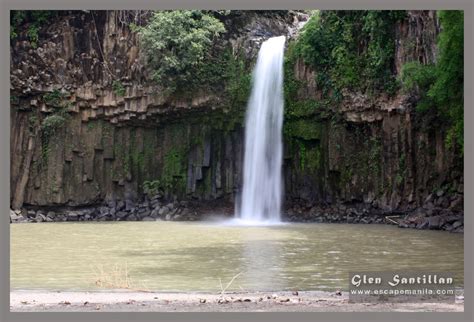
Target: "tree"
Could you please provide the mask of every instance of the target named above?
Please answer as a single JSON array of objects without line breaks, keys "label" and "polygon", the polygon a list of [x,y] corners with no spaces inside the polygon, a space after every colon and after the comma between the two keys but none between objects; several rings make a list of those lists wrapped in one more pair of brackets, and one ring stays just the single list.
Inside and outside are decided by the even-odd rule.
[{"label": "tree", "polygon": [[208,12],[197,10],[174,10],[155,12],[148,23],[141,27],[132,26],[132,29],[136,29],[139,33],[142,47],[153,70],[153,79],[160,85],[172,92],[192,88],[199,84],[199,80],[196,76],[205,63],[207,55],[215,37],[225,31],[224,24]]}]

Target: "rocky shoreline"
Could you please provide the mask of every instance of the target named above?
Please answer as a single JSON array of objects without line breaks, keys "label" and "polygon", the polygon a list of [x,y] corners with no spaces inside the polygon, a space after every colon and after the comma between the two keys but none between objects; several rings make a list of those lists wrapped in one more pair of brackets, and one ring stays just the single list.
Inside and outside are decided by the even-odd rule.
[{"label": "rocky shoreline", "polygon": [[408,206],[398,209],[388,209],[384,207],[380,207],[376,202],[369,203],[359,202],[360,203],[331,205],[324,206],[301,202],[295,204],[287,210],[286,215],[288,221],[303,222],[334,223],[375,224],[386,224],[397,225],[401,228],[411,228],[420,229],[443,230],[458,233],[464,233],[464,218],[463,195],[459,194],[453,194],[451,195],[441,190],[436,193],[430,194],[425,200],[422,206]]},{"label": "rocky shoreline", "polygon": [[[291,222],[341,223],[362,224],[386,224],[397,225],[401,228],[407,228],[441,230],[458,233],[464,233],[463,199],[461,195],[449,197],[442,193],[428,195],[423,206],[398,210],[384,209],[373,203],[364,203],[342,204],[322,206],[306,202],[294,202],[284,211],[283,220]],[[227,202],[170,201],[160,195],[156,195],[150,198],[146,196],[142,202],[135,202],[131,200],[110,201],[99,205],[76,208],[57,207],[41,208],[30,207],[17,210],[10,210],[10,223],[66,222],[101,221],[196,221],[205,219],[208,215],[217,215],[227,217],[233,216],[233,205]]]},{"label": "rocky shoreline", "polygon": [[21,210],[11,211],[11,222],[51,222],[74,221],[144,221],[167,220],[197,220],[197,213],[190,207],[190,203],[186,201],[174,202],[166,202],[162,201],[160,196],[156,196],[141,203],[136,203],[130,200],[120,201],[112,201],[96,206],[77,207],[70,209],[60,207],[53,211],[54,208],[44,209],[25,208]]}]

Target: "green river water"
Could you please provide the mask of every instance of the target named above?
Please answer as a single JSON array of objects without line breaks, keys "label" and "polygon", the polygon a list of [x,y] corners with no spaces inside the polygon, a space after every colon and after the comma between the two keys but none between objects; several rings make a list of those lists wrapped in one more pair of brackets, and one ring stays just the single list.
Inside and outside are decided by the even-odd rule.
[{"label": "green river water", "polygon": [[220,291],[238,274],[227,290],[331,290],[348,288],[348,272],[353,271],[405,270],[448,271],[454,273],[456,285],[463,288],[463,235],[437,231],[421,231],[385,225],[317,224],[290,224],[252,227],[225,225],[209,222],[108,222],[102,223],[67,223],[17,224],[11,225],[11,289],[77,290],[100,290],[107,287],[118,288],[128,285],[132,288],[159,291]]}]

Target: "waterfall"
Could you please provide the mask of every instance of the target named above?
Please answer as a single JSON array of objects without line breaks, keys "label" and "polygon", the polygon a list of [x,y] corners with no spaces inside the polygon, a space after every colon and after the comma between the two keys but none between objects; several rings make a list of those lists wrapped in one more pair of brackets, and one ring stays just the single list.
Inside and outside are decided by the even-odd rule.
[{"label": "waterfall", "polygon": [[245,141],[243,181],[243,187],[240,207],[235,215],[243,221],[256,222],[280,222],[280,217],[282,190],[282,134],[283,112],[283,65],[285,36],[271,38],[263,43],[259,52],[256,65],[253,74],[253,85],[247,108],[245,132]]}]

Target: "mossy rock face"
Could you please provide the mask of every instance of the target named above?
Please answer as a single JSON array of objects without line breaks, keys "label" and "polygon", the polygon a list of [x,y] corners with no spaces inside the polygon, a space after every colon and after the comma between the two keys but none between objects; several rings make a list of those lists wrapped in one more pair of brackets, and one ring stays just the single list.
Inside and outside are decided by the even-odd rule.
[{"label": "mossy rock face", "polygon": [[308,144],[308,141],[297,140],[295,142],[298,147],[297,149],[297,153],[299,161],[299,168],[302,173],[313,174],[319,171],[324,171],[323,152],[323,147],[318,144]]},{"label": "mossy rock face", "polygon": [[306,166],[308,170],[313,171],[315,171],[322,168],[322,153],[320,147],[315,147],[317,148],[313,148],[306,151],[306,160],[307,158]]},{"label": "mossy rock face", "polygon": [[320,140],[322,135],[323,127],[321,123],[312,122],[312,120],[306,120],[301,119],[297,120],[286,121],[285,125],[285,136],[290,137],[297,138],[310,141],[313,140]]}]

